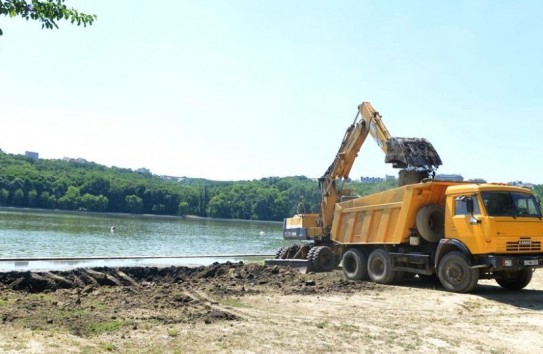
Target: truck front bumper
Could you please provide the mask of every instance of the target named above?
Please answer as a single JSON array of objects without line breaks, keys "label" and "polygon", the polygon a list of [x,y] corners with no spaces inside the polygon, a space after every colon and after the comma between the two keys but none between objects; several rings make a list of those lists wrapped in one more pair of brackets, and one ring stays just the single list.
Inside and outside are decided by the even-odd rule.
[{"label": "truck front bumper", "polygon": [[516,270],[531,268],[538,268],[543,267],[543,255],[487,255],[481,260],[480,264],[487,264],[497,271]]}]

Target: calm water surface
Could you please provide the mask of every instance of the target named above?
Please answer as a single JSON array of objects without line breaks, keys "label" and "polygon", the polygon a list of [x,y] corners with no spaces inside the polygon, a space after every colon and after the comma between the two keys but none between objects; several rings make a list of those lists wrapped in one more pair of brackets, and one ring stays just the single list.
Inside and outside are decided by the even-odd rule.
[{"label": "calm water surface", "polygon": [[[0,258],[75,257],[174,256],[208,256],[201,258],[137,260],[94,260],[90,262],[59,261],[51,262],[36,261],[24,262],[0,262],[0,271],[34,269],[57,269],[81,266],[154,265],[209,264],[216,260],[225,261],[249,260],[242,257],[219,258],[214,255],[255,254],[274,254],[278,248],[286,244],[281,235],[281,223],[273,222],[254,222],[168,217],[122,215],[100,215],[85,213],[70,213],[15,210],[0,210]],[[116,227],[115,233],[111,231],[111,225]]]}]

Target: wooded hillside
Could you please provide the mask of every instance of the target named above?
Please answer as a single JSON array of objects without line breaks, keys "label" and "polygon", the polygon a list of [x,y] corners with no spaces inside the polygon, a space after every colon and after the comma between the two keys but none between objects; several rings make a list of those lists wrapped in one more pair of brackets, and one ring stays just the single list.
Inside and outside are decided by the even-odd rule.
[{"label": "wooded hillside", "polygon": [[[168,215],[192,215],[204,217],[229,218],[259,220],[281,220],[298,212],[318,212],[320,197],[317,181],[303,176],[287,177],[271,177],[249,181],[214,181],[197,178],[168,178],[117,167],[108,167],[91,162],[38,159],[34,160],[22,155],[7,154],[0,151],[0,205],[7,206],[54,209]],[[375,183],[366,184],[354,183],[350,185],[358,194],[363,195],[392,187],[393,182],[379,184]]]}]

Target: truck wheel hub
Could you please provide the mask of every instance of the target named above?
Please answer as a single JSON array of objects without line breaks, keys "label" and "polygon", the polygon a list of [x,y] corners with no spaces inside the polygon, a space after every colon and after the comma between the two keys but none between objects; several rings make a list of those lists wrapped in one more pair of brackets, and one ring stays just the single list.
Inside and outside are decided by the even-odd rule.
[{"label": "truck wheel hub", "polygon": [[463,272],[462,267],[457,264],[455,264],[450,266],[446,273],[448,278],[452,281],[456,282],[460,282],[462,280],[463,276]]}]

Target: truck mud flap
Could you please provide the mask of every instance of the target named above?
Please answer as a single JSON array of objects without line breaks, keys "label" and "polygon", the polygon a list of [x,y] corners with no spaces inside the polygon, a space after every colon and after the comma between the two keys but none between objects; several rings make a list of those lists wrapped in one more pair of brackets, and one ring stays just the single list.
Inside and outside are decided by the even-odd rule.
[{"label": "truck mud flap", "polygon": [[303,273],[307,272],[308,265],[309,263],[307,259],[268,259],[263,262],[267,266],[272,266],[274,265],[294,268],[298,270]]}]

